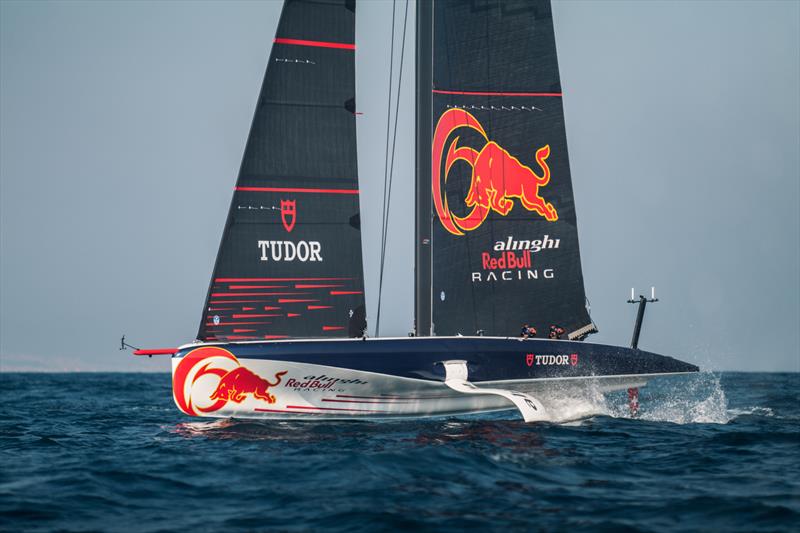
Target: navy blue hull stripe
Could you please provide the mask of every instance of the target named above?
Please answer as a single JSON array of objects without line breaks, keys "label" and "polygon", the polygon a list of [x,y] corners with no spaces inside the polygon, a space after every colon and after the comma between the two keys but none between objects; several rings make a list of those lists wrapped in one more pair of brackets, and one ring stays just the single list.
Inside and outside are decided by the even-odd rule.
[{"label": "navy blue hull stripe", "polygon": [[[622,347],[581,342],[538,339],[525,340],[490,338],[434,338],[318,341],[295,341],[219,344],[240,359],[259,359],[314,364],[409,378],[444,381],[444,370],[440,362],[447,360],[464,360],[468,363],[470,382],[548,378],[570,378],[649,374],[695,372],[699,370],[697,366],[654,353]],[[181,357],[198,346],[183,347],[175,357]]]}]

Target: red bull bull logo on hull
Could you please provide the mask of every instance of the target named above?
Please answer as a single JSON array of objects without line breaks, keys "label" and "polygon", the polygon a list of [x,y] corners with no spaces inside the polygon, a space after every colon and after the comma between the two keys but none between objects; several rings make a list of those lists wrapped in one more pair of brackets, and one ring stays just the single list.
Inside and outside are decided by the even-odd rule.
[{"label": "red bull bull logo on hull", "polygon": [[[525,209],[536,213],[551,222],[558,220],[558,213],[552,203],[545,201],[540,194],[540,189],[549,183],[551,176],[547,160],[550,155],[550,146],[546,145],[537,149],[535,155],[536,162],[540,169],[540,175],[524,164],[495,142],[490,141],[483,127],[473,115],[463,109],[452,108],[442,114],[435,129],[432,148],[432,186],[433,202],[440,221],[446,230],[456,236],[479,228],[491,210],[502,216],[508,215],[514,205],[515,197]],[[450,210],[445,190],[448,175],[454,164],[461,160],[471,167],[471,184],[464,203],[470,210],[466,216],[460,218]],[[487,143],[479,150],[466,146],[458,146],[460,137],[456,136],[445,153],[446,140],[461,127],[477,132]],[[441,170],[443,156],[445,160],[443,176]]]},{"label": "red bull bull logo on hull", "polygon": [[179,361],[173,373],[173,394],[176,405],[186,414],[200,416],[220,410],[230,402],[240,404],[250,397],[260,402],[271,404],[276,403],[276,397],[268,390],[280,384],[286,371],[277,372],[272,381],[265,379],[243,366],[231,352],[220,347],[209,346],[199,348],[190,352]]},{"label": "red bull bull logo on hull", "polygon": [[239,404],[245,399],[247,394],[251,394],[255,398],[266,402],[272,404],[276,402],[275,397],[267,391],[270,388],[280,384],[282,376],[286,374],[286,371],[276,373],[274,383],[261,378],[253,372],[241,366],[223,375],[217,387],[211,396],[211,400],[229,400]]}]

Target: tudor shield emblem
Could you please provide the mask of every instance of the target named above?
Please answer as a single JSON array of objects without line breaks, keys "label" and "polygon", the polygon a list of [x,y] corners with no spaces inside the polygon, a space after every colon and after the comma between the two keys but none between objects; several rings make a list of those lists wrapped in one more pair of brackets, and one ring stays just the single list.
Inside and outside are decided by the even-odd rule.
[{"label": "tudor shield emblem", "polygon": [[283,225],[287,232],[291,232],[294,227],[296,220],[296,200],[281,200],[280,202],[281,218]]},{"label": "tudor shield emblem", "polygon": [[527,366],[531,367],[533,365],[534,361],[534,354],[530,353],[529,353],[527,354],[526,355],[526,362]]}]

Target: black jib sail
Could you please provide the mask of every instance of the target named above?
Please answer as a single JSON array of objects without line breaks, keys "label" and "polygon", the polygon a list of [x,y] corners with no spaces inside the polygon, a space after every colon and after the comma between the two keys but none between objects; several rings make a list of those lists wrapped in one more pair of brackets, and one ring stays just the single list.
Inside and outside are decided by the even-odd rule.
[{"label": "black jib sail", "polygon": [[595,330],[586,309],[565,130],[561,90],[550,1],[439,0],[434,3],[433,40],[433,85],[431,186],[433,207],[431,296],[434,330],[437,335],[460,334],[517,335],[524,323],[536,328],[539,336],[547,336],[552,325],[565,329],[564,337],[580,338]]},{"label": "black jib sail", "polygon": [[198,335],[202,341],[262,340],[289,337],[332,337],[361,335],[365,327],[365,315],[357,169],[355,110],[355,0],[288,0],[284,6],[259,98],[219,250]]}]

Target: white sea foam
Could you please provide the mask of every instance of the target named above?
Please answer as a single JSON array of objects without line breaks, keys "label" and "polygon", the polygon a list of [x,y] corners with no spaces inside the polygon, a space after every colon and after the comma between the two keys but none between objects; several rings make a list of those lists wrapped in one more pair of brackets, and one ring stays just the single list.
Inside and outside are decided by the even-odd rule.
[{"label": "white sea foam", "polygon": [[728,410],[728,401],[720,382],[719,376],[711,373],[702,373],[685,379],[673,380],[653,391],[659,394],[650,402],[642,406],[639,417],[644,420],[670,422],[678,424],[704,423],[709,424],[726,424],[736,417]]},{"label": "white sea foam", "polygon": [[[640,411],[635,418],[648,421],[687,424],[697,423],[726,424],[738,416],[745,414],[761,414],[772,416],[769,409],[755,407],[748,410],[732,410],[728,408],[728,401],[720,382],[719,376],[710,372],[705,372],[690,376],[654,380],[640,391]],[[628,406],[627,395],[623,392],[604,395],[598,390],[584,390],[579,397],[567,395],[554,395],[546,399],[541,399],[549,413],[553,422],[562,424],[586,419],[597,416],[610,416],[616,418],[633,418]]]},{"label": "white sea foam", "polygon": [[583,390],[583,395],[576,396],[565,393],[552,395],[546,398],[540,398],[549,415],[552,422],[561,424],[572,423],[579,423],[584,420],[597,416],[610,415],[607,399],[599,390],[593,389]]}]

